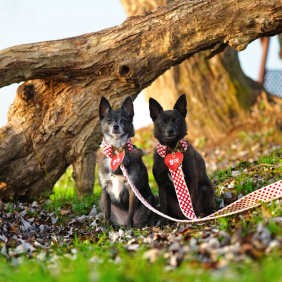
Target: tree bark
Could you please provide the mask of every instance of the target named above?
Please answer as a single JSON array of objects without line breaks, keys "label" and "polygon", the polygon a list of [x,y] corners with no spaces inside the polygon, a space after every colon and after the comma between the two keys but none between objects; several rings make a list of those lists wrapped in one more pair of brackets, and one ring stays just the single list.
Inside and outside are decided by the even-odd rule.
[{"label": "tree bark", "polygon": [[[240,66],[238,58],[238,54],[234,49],[227,47],[223,52],[207,60],[210,55],[210,51],[202,51],[194,55],[180,64],[168,70],[143,91],[146,100],[152,97],[159,101],[165,109],[170,109],[182,93],[186,93],[188,104],[188,113],[186,118],[189,128],[189,136],[194,139],[198,137],[204,136],[211,140],[217,139],[231,131],[237,123],[245,123],[246,119],[250,116],[250,110],[257,100],[257,96],[264,91],[263,85],[253,81],[244,74]],[[171,4],[175,0],[120,0],[124,6],[128,15],[133,16],[145,10],[149,11],[155,8],[159,5],[164,5]],[[221,45],[223,49],[226,46]]]},{"label": "tree bark", "polygon": [[94,166],[95,158],[93,153],[99,146],[101,140],[98,113],[98,102],[102,95],[110,99],[114,108],[119,108],[127,95],[134,97],[169,68],[178,64],[198,52],[209,49],[213,50],[222,45],[229,45],[238,50],[246,48],[247,44],[259,37],[273,35],[282,32],[282,3],[276,0],[266,1],[240,0],[212,1],[196,0],[198,1],[180,1],[164,7],[158,7],[151,12],[145,12],[137,16],[130,17],[121,25],[98,32],[61,40],[22,45],[0,51],[0,88],[12,83],[25,81],[18,89],[16,98],[8,113],[8,124],[0,130],[0,198],[18,197],[23,200],[33,200],[45,193],[50,193],[53,185],[63,173],[68,165],[73,164],[76,183],[78,183],[77,192],[82,195],[92,192],[94,176]]}]

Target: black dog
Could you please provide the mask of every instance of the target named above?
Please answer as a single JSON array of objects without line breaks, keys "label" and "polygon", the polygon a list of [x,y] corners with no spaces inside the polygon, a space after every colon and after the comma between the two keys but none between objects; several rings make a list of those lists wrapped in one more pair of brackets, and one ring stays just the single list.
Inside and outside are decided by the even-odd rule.
[{"label": "black dog", "polygon": [[[123,160],[123,163],[128,172],[130,179],[148,203],[154,207],[156,206],[155,198],[149,186],[147,170],[142,160],[143,151],[134,146],[130,154],[128,150],[127,145],[129,138],[134,136],[133,118],[134,114],[133,103],[129,95],[125,100],[120,110],[113,110],[105,97],[101,98],[99,109],[99,114],[101,125],[102,134],[106,143],[112,146],[114,152],[125,150],[126,154]],[[111,158],[107,156],[100,151],[97,155],[99,167],[99,181],[102,188],[101,207],[105,215],[106,224],[123,225],[130,227],[137,226],[152,225],[154,221],[154,214],[141,203],[136,197],[128,183],[125,179],[119,166],[114,172],[111,166]]]},{"label": "black dog", "polygon": [[[211,214],[215,209],[215,195],[214,188],[209,178],[206,173],[205,161],[195,149],[188,143],[188,149],[183,154],[182,168],[185,176],[185,180],[189,190],[191,197],[194,210],[197,216],[203,213],[206,215]],[[151,98],[149,101],[150,115],[154,123],[154,135],[162,145],[167,145],[167,155],[169,151],[174,151],[178,143],[187,133],[187,128],[185,120],[187,112],[187,103],[185,94],[182,94],[177,101],[173,110],[163,111],[163,109],[157,101]],[[153,173],[159,188],[159,195],[161,207],[161,211],[165,214],[169,215],[178,219],[186,219],[179,206],[175,190],[168,167],[165,165],[164,158],[159,155],[155,149],[154,158]],[[162,225],[165,224],[166,220],[162,218]]]}]

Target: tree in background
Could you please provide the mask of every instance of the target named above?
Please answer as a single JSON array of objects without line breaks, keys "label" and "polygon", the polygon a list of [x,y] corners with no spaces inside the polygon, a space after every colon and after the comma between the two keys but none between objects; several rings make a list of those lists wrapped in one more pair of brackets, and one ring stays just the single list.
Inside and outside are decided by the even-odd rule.
[{"label": "tree in background", "polygon": [[[144,90],[144,95],[147,101],[151,96],[159,101],[166,109],[170,109],[182,93],[185,93],[188,101],[188,109],[187,120],[189,128],[189,136],[194,137],[198,137],[205,136],[210,139],[217,139],[229,132],[237,125],[244,123],[250,116],[251,109],[261,97],[266,98],[266,94],[262,84],[257,83],[245,75],[241,68],[238,57],[238,52],[234,49],[223,44],[218,46],[218,50],[212,54],[210,51],[202,51],[194,55],[180,64],[172,67],[152,83],[153,84]],[[166,5],[171,4],[175,0],[120,0],[126,10],[129,17],[147,11],[151,11],[160,5]],[[201,15],[195,15],[201,25]],[[217,55],[215,53],[224,50],[224,51]],[[268,100],[273,98],[268,95]],[[244,13],[248,11],[236,11]],[[212,20],[210,25],[213,26]]]}]

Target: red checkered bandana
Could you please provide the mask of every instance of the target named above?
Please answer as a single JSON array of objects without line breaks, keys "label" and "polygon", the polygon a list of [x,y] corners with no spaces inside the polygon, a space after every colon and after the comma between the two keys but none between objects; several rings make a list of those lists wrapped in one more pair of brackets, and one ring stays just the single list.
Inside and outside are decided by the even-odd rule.
[{"label": "red checkered bandana", "polygon": [[[105,155],[111,158],[113,157],[113,146],[108,144],[108,142],[107,144],[103,138],[102,147],[103,145],[103,151]],[[127,142],[127,147],[129,152],[131,153],[133,149],[133,146],[131,138],[129,138]]]},{"label": "red checkered bandana", "polygon": [[[179,165],[177,169],[173,172],[170,168],[169,170],[171,174],[177,197],[181,210],[186,217],[190,219],[197,219],[197,218],[193,209],[192,203],[189,191],[185,181],[183,171],[181,167],[181,165]],[[157,145],[157,151],[160,156],[164,158],[165,158],[167,149],[167,146],[161,145],[158,140]],[[188,147],[186,140],[184,138],[179,141],[184,151],[186,151]]]},{"label": "red checkered bandana", "polygon": [[[164,158],[166,155],[167,150],[167,146],[161,144],[159,143],[161,142],[157,141],[157,151],[160,156]],[[186,140],[184,138],[179,141],[179,142],[181,145],[184,151],[186,151],[188,147]]]}]

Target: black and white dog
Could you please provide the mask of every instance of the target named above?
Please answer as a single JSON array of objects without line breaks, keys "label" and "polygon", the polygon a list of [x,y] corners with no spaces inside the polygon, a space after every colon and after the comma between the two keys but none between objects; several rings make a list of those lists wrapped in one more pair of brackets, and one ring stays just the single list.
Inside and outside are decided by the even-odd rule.
[{"label": "black and white dog", "polygon": [[[182,167],[187,185],[190,193],[194,210],[197,216],[203,213],[206,215],[211,214],[215,209],[215,193],[214,188],[209,178],[206,173],[205,161],[195,149],[188,143],[188,147],[186,151],[183,152],[183,158]],[[187,103],[185,94],[182,94],[179,98],[174,106],[173,110],[164,111],[160,104],[155,100],[151,98],[149,101],[150,115],[154,123],[154,136],[156,137],[160,144],[166,146],[167,151],[177,151],[176,149],[179,143],[187,134],[187,127],[185,119],[187,112]],[[154,155],[153,173],[159,189],[159,195],[162,213],[178,219],[186,219],[180,208],[172,180],[167,166],[165,165],[164,158],[160,156],[156,149]],[[165,224],[166,220],[162,218],[162,225]]]},{"label": "black and white dog", "polygon": [[[123,161],[123,165],[127,170],[130,178],[133,183],[147,202],[154,207],[156,206],[156,201],[149,186],[147,170],[142,160],[143,151],[131,145],[129,150],[130,137],[133,137],[135,133],[133,125],[133,120],[134,112],[132,98],[129,95],[125,100],[120,110],[113,110],[105,97],[102,96],[99,107],[99,114],[102,134],[104,138],[103,145],[111,149],[113,153],[112,157],[124,150],[125,154]],[[97,155],[99,170],[99,181],[102,188],[101,207],[105,215],[106,224],[120,225],[130,227],[137,226],[152,225],[154,221],[154,214],[138,200],[122,173],[120,166],[114,171],[110,164],[112,158],[99,151]]]}]

